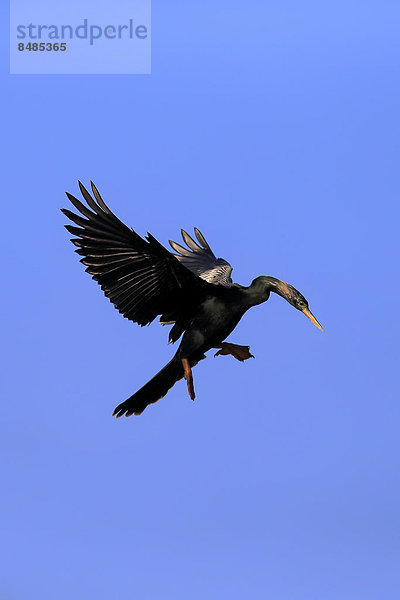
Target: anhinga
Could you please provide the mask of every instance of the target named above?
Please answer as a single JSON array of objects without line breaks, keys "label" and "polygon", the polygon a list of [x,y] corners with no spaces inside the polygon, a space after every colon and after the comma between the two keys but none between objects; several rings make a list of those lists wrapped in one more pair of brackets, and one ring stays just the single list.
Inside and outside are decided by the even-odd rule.
[{"label": "anhinga", "polygon": [[213,348],[219,349],[215,356],[230,354],[241,361],[252,357],[248,347],[224,342],[248,309],[268,300],[271,291],[277,293],[308,317],[318,328],[323,329],[309,309],[307,301],[302,294],[289,284],[270,276],[259,276],[247,287],[231,282],[232,268],[228,262],[215,256],[199,230],[194,230],[197,242],[182,229],[182,237],[188,249],[170,240],[170,245],[177,254],[172,254],[149,233],[144,239],[120,221],[104,203],[95,185],[91,183],[94,199],[79,181],[80,190],[87,206],[67,192],[68,198],[82,216],[63,208],[63,213],[79,227],[66,225],[67,230],[75,236],[71,241],[75,245],[87,272],[99,283],[104,293],[123,316],[143,326],[151,323],[159,314],[161,324],[173,324],[168,337],[171,344],[182,336],[177,352],[166,366],[138,391],[116,408],[113,414],[117,417],[141,414],[148,405],[156,402],[166,394],[178,380],[185,376],[190,398],[195,398],[191,368],[206,357],[204,353]]}]

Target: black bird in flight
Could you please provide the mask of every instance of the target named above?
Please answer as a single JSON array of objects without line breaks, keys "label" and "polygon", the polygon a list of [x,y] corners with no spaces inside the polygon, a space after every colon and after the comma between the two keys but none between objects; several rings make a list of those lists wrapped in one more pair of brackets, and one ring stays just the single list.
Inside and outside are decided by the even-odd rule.
[{"label": "black bird in flight", "polygon": [[232,282],[231,276],[232,268],[228,262],[215,256],[200,231],[194,228],[197,243],[182,229],[182,236],[187,248],[170,241],[170,245],[177,254],[172,254],[149,233],[144,239],[118,219],[104,203],[95,185],[91,182],[94,199],[79,181],[80,190],[87,206],[67,192],[68,198],[82,216],[78,215],[67,209],[61,210],[76,226],[66,225],[67,230],[75,236],[71,241],[75,245],[87,272],[98,282],[104,293],[124,317],[143,326],[149,324],[159,315],[161,324],[173,325],[169,334],[169,343],[175,342],[182,336],[178,349],[168,364],[139,390],[115,409],[113,415],[117,417],[141,414],[147,406],[164,397],[177,381],[185,377],[190,398],[195,399],[192,369],[198,362],[206,357],[204,353],[212,348],[219,349],[215,356],[230,354],[241,361],[252,357],[249,347],[224,342],[248,309],[269,300],[270,292],[277,293],[308,317],[318,328],[323,329],[309,309],[307,301],[302,294],[289,284],[270,276],[259,276],[247,287]]}]

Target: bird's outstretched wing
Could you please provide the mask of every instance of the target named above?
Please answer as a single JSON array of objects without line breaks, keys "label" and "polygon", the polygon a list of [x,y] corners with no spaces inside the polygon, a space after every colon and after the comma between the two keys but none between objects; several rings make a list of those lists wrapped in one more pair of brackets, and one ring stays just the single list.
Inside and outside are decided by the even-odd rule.
[{"label": "bird's outstretched wing", "polygon": [[62,209],[63,213],[78,226],[66,225],[67,230],[75,236],[71,241],[77,248],[76,252],[83,257],[80,261],[87,266],[86,270],[100,285],[104,293],[123,316],[141,325],[149,324],[157,315],[168,314],[171,320],[186,312],[188,306],[195,307],[202,299],[207,292],[208,284],[195,275],[182,264],[149,233],[145,240],[118,219],[104,203],[95,185],[91,183],[94,199],[79,181],[80,190],[87,206],[67,192],[67,197],[83,217],[67,209]]},{"label": "bird's outstretched wing", "polygon": [[188,249],[175,242],[170,240],[169,242],[174,251],[178,253],[173,255],[186,267],[201,278],[209,283],[222,285],[228,287],[232,286],[232,281],[231,277],[232,269],[231,265],[225,260],[221,258],[217,259],[206,241],[204,237],[198,229],[194,228],[195,235],[198,241],[197,243],[187,232],[182,229],[181,232],[184,243],[187,245]]}]

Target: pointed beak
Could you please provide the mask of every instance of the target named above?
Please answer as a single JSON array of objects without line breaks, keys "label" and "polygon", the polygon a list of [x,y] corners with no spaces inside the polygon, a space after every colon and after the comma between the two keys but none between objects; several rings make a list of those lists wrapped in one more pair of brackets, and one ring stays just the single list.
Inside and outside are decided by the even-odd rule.
[{"label": "pointed beak", "polygon": [[319,329],[323,331],[323,328],[308,308],[307,310],[307,308],[302,311]]}]

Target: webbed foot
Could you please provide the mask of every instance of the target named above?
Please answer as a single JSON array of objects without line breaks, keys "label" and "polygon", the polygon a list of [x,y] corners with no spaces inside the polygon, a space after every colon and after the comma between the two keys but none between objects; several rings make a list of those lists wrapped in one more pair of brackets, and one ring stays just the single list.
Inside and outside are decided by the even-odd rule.
[{"label": "webbed foot", "polygon": [[250,347],[248,346],[239,345],[226,342],[216,347],[221,348],[216,352],[214,356],[223,355],[228,355],[230,354],[240,361],[244,361],[255,356],[250,353]]}]

